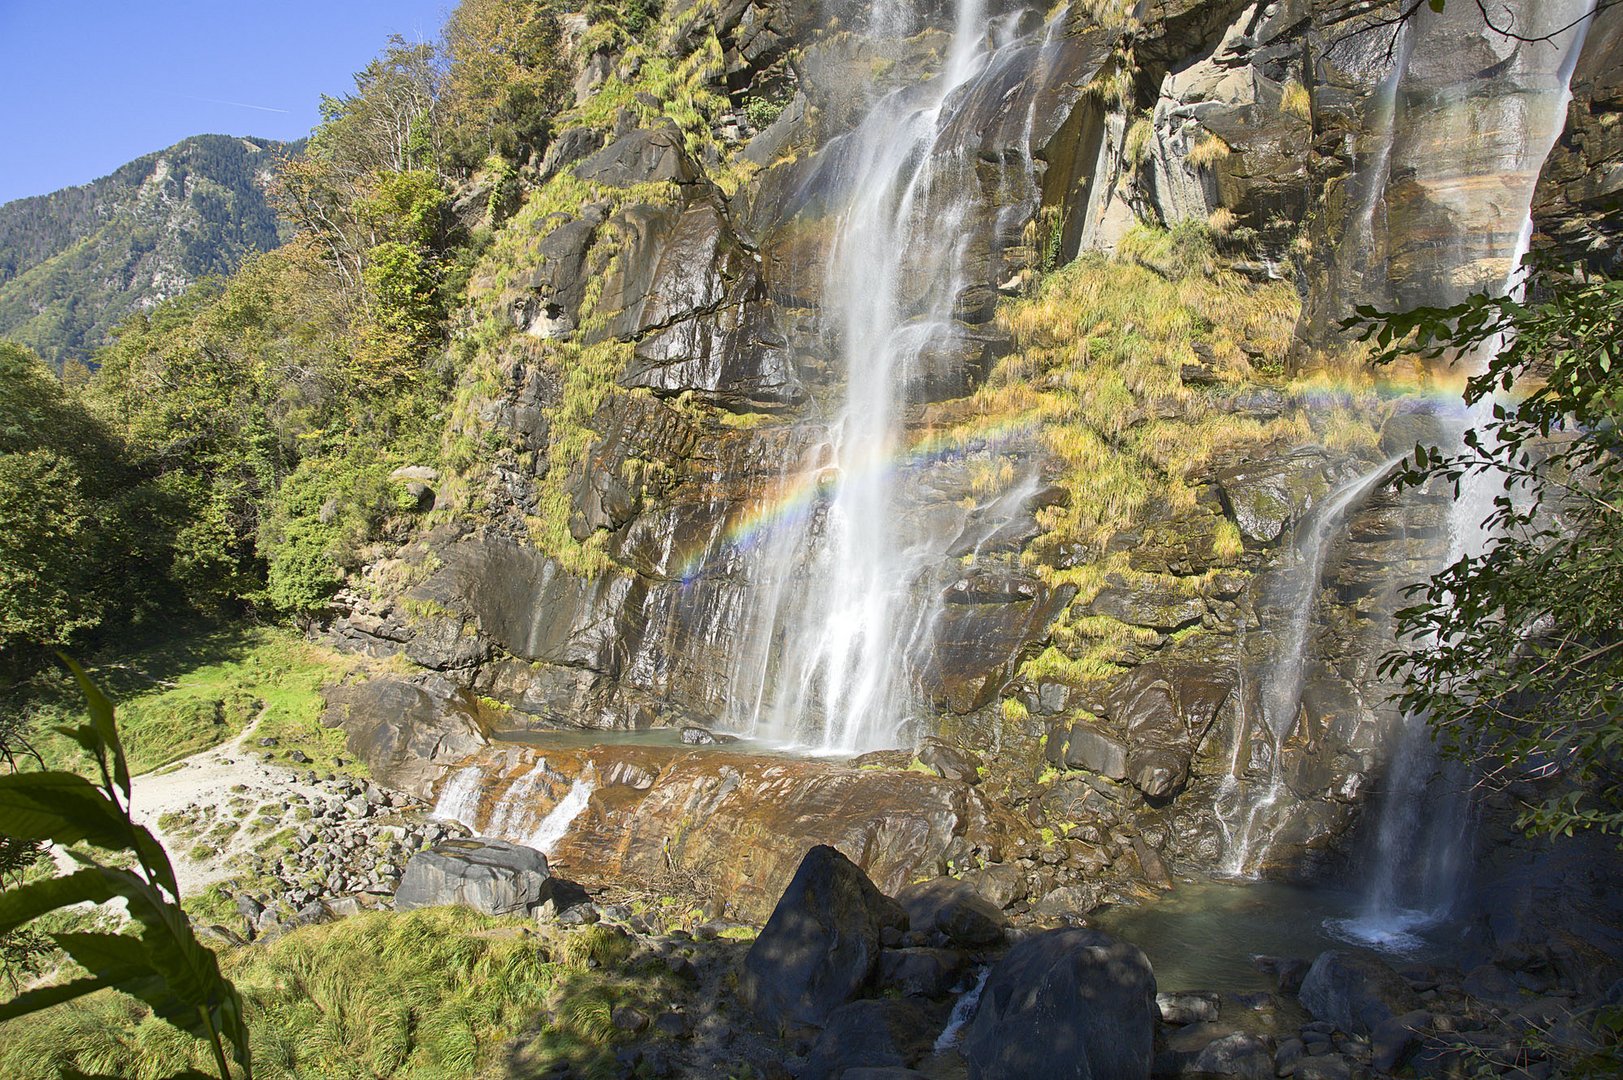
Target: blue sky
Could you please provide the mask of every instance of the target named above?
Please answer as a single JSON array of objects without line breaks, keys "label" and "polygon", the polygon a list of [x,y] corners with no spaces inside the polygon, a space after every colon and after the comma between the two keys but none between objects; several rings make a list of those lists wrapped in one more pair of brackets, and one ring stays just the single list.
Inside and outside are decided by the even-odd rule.
[{"label": "blue sky", "polygon": [[338,95],[353,89],[351,75],[381,50],[392,32],[413,40],[434,38],[455,0],[0,0],[0,203],[98,179],[128,161],[195,134],[218,133],[292,139],[306,135],[318,120],[321,94]]}]

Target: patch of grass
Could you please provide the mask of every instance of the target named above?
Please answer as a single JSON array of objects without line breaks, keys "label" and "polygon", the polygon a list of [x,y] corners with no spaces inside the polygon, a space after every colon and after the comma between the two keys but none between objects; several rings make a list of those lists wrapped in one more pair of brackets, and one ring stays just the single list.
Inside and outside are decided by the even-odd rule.
[{"label": "patch of grass", "polygon": [[1305,121],[1312,121],[1312,99],[1310,91],[1299,80],[1292,78],[1285,83],[1281,97],[1280,110],[1283,114],[1296,117]]},{"label": "patch of grass", "polygon": [[[259,734],[280,739],[279,753],[297,746],[327,746],[343,735],[320,728],[321,688],[346,668],[348,660],[309,643],[292,631],[266,627],[237,628],[186,634],[124,656],[101,658],[91,669],[119,705],[119,726],[133,773],[145,773],[229,740],[259,717]],[[34,680],[31,697],[24,705],[40,735],[37,745],[48,767],[84,770],[92,765],[72,742],[50,730],[54,725],[77,721],[79,706],[67,678],[50,676]]]},{"label": "patch of grass", "polygon": [[[589,970],[584,959],[606,951],[601,944],[580,949],[531,931],[520,918],[492,919],[462,908],[436,908],[403,913],[365,913],[335,923],[302,929],[268,944],[225,952],[221,966],[243,993],[257,1074],[269,1078],[468,1077],[499,1069],[508,1050],[521,1075],[538,1075],[564,1060],[589,1077],[613,1071],[613,1044],[620,1036],[610,1020],[612,1009],[626,1003],[652,1012],[675,995],[674,983],[659,967],[626,965],[629,946],[609,948],[621,961]],[[158,1021],[135,1000],[110,992],[0,1026],[0,1074],[20,1080],[46,1080],[71,1070],[133,1078],[165,1075],[187,1066],[207,1068],[205,1045]],[[588,930],[565,934],[563,942],[595,935]]]},{"label": "patch of grass", "polygon": [[1190,148],[1186,159],[1191,166],[1197,169],[1210,169],[1224,161],[1232,154],[1232,149],[1227,142],[1215,134],[1209,132]]}]

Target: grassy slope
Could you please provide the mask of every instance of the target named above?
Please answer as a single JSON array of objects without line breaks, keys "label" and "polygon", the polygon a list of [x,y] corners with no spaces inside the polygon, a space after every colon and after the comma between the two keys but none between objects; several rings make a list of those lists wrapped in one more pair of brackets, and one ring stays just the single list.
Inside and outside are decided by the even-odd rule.
[{"label": "grassy slope", "polygon": [[[92,673],[117,704],[120,730],[133,772],[150,771],[233,738],[258,717],[257,736],[277,738],[276,757],[301,749],[320,768],[330,769],[344,747],[342,733],[320,727],[321,688],[348,670],[353,661],[309,643],[293,631],[267,627],[233,627],[184,635],[91,666]],[[34,718],[40,753],[49,767],[83,769],[88,763],[75,746],[49,729],[79,719],[83,702],[66,678],[39,679],[33,699],[23,706]]]},{"label": "grassy slope", "polygon": [[[373,913],[295,932],[272,943],[224,953],[222,966],[243,993],[253,1037],[256,1075],[268,1078],[461,1077],[502,1074],[504,1065],[520,1066],[522,1075],[541,1075],[555,1062],[568,1061],[587,1076],[614,1075],[612,1009],[631,1004],[653,1016],[678,993],[674,980],[659,960],[632,961],[630,939],[599,926],[555,936],[534,932],[521,919],[490,919],[463,908],[436,908],[398,915]],[[140,1004],[123,995],[104,993],[0,1027],[0,1075],[23,1080],[54,1078],[68,1069],[120,1077],[160,1077],[187,1066],[208,1068],[205,1044],[150,1016]]]}]

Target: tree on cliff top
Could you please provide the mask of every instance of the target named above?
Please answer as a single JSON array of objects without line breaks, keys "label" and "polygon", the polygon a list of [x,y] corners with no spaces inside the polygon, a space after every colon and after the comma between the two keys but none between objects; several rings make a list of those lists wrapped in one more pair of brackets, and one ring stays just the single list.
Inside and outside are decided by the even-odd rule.
[{"label": "tree on cliff top", "polygon": [[1623,282],[1530,262],[1525,299],[1476,295],[1460,305],[1386,316],[1362,309],[1386,360],[1406,351],[1432,358],[1490,352],[1486,368],[1467,382],[1465,401],[1492,405],[1492,421],[1467,433],[1459,451],[1418,446],[1404,476],[1408,484],[1445,483],[1456,492],[1473,476],[1500,486],[1485,522],[1488,540],[1481,554],[1466,554],[1415,589],[1419,602],[1399,612],[1400,647],[1383,660],[1382,672],[1399,678],[1403,708],[1427,716],[1447,753],[1488,765],[1487,782],[1520,785],[1523,827],[1540,833],[1623,832],[1623,476]]}]

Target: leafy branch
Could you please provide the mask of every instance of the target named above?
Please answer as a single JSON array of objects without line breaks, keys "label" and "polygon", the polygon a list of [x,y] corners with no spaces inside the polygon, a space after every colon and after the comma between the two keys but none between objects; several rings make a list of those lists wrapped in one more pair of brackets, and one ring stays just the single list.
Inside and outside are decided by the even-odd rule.
[{"label": "leafy branch", "polygon": [[252,1075],[249,1039],[239,992],[221,973],[214,953],[197,940],[179,904],[179,889],[168,857],[154,836],[129,816],[131,777],[115,724],[113,705],[75,662],[64,657],[88,703],[88,723],[57,729],[92,755],[102,779],[99,786],[76,774],[57,770],[0,775],[0,833],[25,841],[64,845],[84,844],[135,855],[134,871],[102,865],[82,854],[69,851],[82,868],[72,874],[35,881],[0,894],[0,936],[40,916],[69,905],[124,899],[137,934],[62,932],[50,936],[89,976],[26,991],[0,1006],[0,1021],[16,1018],[105,989],[121,990],[146,1002],[158,1017],[209,1043],[221,1080],[231,1077],[226,1045],[248,1080]]}]

